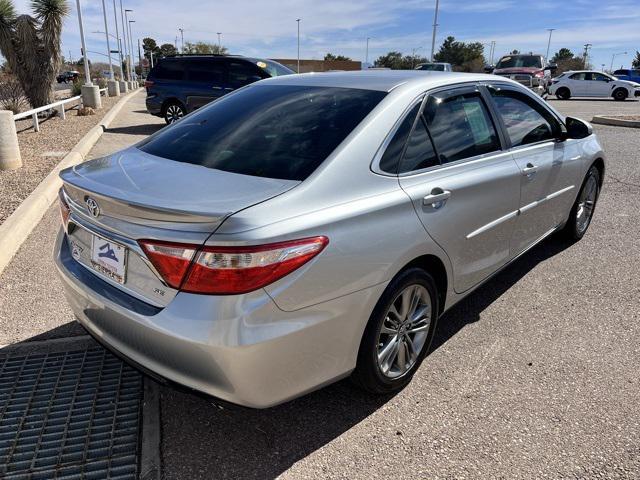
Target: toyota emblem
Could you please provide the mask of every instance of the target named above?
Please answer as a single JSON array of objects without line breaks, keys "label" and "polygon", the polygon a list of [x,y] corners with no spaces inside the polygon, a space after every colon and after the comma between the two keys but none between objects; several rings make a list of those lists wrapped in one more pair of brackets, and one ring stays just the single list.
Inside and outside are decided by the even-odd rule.
[{"label": "toyota emblem", "polygon": [[85,201],[88,211],[93,217],[97,218],[100,214],[100,209],[97,203],[94,199],[90,197],[86,197]]}]

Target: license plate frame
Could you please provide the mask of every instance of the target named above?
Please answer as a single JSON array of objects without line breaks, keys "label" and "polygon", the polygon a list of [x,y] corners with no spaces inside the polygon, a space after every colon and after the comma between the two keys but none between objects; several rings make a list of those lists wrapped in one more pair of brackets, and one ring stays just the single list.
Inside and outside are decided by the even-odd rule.
[{"label": "license plate frame", "polygon": [[127,264],[128,256],[128,248],[121,244],[112,240],[90,232],[91,236],[91,250],[89,259],[92,269],[100,275],[121,285],[126,283]]}]

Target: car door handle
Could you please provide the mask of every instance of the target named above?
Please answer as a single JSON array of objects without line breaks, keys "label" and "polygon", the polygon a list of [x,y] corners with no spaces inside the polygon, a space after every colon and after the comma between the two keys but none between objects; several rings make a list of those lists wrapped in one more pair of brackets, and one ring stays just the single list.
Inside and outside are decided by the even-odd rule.
[{"label": "car door handle", "polygon": [[451,191],[444,190],[437,188],[438,189],[433,189],[431,193],[423,198],[423,206],[430,206],[435,209],[437,209],[443,206],[445,202],[449,199],[451,195]]},{"label": "car door handle", "polygon": [[222,87],[217,86],[213,86],[212,89],[215,90],[222,90]]},{"label": "car door handle", "polygon": [[529,176],[537,172],[538,168],[538,167],[530,163],[526,163],[528,164],[522,169],[522,174],[526,176]]}]

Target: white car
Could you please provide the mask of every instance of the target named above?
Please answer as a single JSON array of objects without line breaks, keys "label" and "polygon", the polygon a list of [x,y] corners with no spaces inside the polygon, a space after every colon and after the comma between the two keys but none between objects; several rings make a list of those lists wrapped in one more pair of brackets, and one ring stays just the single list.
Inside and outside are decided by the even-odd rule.
[{"label": "white car", "polygon": [[615,77],[602,72],[582,70],[584,71],[568,71],[553,79],[549,88],[549,93],[562,100],[567,100],[573,96],[582,97],[611,97],[619,101],[623,101],[627,98],[631,98],[640,96],[640,84],[638,83],[625,80],[620,80]]}]

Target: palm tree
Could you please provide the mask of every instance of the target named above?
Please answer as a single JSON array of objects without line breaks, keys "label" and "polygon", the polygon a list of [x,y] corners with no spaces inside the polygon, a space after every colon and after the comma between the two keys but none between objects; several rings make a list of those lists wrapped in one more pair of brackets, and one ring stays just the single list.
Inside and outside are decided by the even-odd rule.
[{"label": "palm tree", "polygon": [[68,14],[69,8],[66,0],[32,0],[31,5],[34,16],[26,15],[16,15],[15,9],[11,0],[0,0],[0,52],[5,57],[8,67],[17,77],[29,101],[33,107],[39,107],[53,102],[53,84],[57,72],[61,64],[62,57],[60,48],[63,19]]}]

